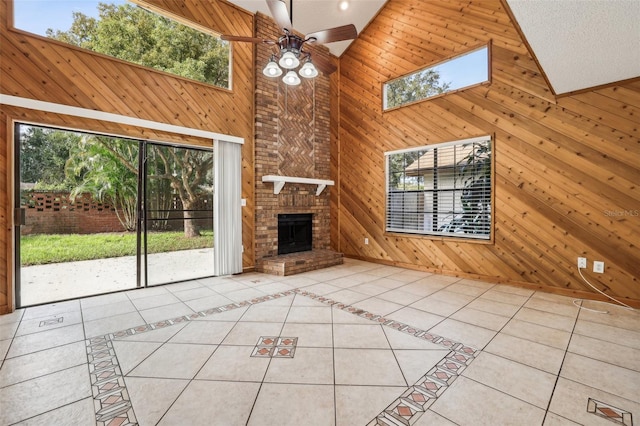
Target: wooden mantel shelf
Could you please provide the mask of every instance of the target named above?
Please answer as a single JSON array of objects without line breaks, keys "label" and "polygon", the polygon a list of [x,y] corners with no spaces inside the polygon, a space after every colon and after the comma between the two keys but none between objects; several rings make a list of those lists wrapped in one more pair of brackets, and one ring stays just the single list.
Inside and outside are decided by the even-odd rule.
[{"label": "wooden mantel shelf", "polygon": [[317,185],[316,195],[320,195],[326,186],[334,186],[334,180],[325,180],[308,178],[298,177],[284,176],[266,175],[262,177],[262,182],[274,182],[274,194],[278,195],[286,183],[299,183],[306,184]]}]

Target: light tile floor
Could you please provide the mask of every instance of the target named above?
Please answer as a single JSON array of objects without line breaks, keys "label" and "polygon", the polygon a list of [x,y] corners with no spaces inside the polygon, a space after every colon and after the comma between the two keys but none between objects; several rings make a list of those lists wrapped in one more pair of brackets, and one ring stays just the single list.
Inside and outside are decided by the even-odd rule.
[{"label": "light tile floor", "polygon": [[590,308],[610,310],[606,315],[578,309],[570,298],[477,281],[435,275],[347,259],[344,265],[285,278],[255,273],[198,280],[35,307],[0,316],[0,424],[45,425],[139,424],[144,425],[489,425],[632,425],[640,416],[640,313],[589,301],[581,303]]}]

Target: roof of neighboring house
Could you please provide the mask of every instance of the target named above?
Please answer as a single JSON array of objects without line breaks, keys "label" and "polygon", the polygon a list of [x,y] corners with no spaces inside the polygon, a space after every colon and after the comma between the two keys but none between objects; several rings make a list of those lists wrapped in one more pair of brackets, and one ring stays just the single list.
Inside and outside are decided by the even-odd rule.
[{"label": "roof of neighboring house", "polygon": [[[415,161],[405,168],[405,174],[408,176],[416,176],[430,172],[433,170],[434,158],[434,150],[430,149]],[[468,145],[456,146],[455,156],[451,155],[442,155],[442,152],[438,156],[438,167],[452,167],[465,157],[473,152],[474,147],[473,143]]]}]

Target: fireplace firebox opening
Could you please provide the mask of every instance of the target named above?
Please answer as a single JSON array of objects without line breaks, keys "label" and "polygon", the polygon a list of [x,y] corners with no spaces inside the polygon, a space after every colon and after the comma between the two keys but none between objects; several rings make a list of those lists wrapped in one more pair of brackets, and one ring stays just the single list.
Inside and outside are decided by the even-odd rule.
[{"label": "fireplace firebox opening", "polygon": [[312,250],[312,214],[278,214],[278,255]]}]

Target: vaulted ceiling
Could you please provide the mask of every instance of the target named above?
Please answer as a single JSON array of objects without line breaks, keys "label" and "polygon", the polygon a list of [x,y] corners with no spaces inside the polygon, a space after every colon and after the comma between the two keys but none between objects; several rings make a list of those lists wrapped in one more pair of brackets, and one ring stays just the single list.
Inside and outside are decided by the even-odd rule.
[{"label": "vaulted ceiling", "polygon": [[[640,77],[640,0],[505,0],[556,94],[561,94],[637,77]],[[361,32],[385,4],[386,0],[348,0],[350,6],[344,11],[339,9],[339,0],[286,0],[287,7],[293,6],[293,26],[302,34],[351,23]],[[265,0],[230,0],[235,4],[251,12],[259,11],[269,15],[269,11]],[[352,42],[344,41],[327,45],[335,56],[340,56]]]},{"label": "vaulted ceiling", "polygon": [[556,94],[571,92],[640,76],[640,0],[609,0],[605,1],[591,0],[507,0],[516,20],[553,88]]}]

